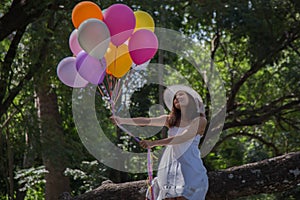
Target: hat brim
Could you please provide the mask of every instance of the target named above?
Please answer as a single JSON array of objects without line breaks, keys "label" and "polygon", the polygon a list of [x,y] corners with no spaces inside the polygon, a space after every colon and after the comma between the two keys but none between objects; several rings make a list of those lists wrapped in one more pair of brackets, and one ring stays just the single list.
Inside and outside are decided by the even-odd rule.
[{"label": "hat brim", "polygon": [[171,111],[173,106],[173,101],[174,97],[178,91],[184,91],[191,95],[194,99],[195,101],[197,100],[203,105],[198,108],[199,112],[201,113],[204,113],[203,101],[201,97],[195,90],[190,87],[183,85],[171,85],[173,86],[169,86],[164,90],[163,99],[164,97],[164,102],[167,108]]}]

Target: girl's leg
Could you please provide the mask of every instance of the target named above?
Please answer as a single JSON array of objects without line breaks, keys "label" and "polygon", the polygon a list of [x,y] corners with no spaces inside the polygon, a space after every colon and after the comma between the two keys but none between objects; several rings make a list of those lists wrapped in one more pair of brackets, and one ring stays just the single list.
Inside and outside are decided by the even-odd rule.
[{"label": "girl's leg", "polygon": [[184,197],[177,197],[176,200],[188,200]]},{"label": "girl's leg", "polygon": [[182,197],[171,198],[167,198],[163,200],[188,200],[186,198],[181,196]]}]

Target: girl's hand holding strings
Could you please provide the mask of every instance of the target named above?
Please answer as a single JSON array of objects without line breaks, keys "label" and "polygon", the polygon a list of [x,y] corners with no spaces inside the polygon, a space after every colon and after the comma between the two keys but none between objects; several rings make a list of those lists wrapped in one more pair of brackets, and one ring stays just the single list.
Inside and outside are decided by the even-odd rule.
[{"label": "girl's hand holding strings", "polygon": [[154,141],[145,140],[141,140],[139,143],[141,147],[145,148],[146,149],[154,147]]},{"label": "girl's hand holding strings", "polygon": [[110,117],[110,119],[114,125],[120,124],[120,117],[114,116],[114,115]]}]

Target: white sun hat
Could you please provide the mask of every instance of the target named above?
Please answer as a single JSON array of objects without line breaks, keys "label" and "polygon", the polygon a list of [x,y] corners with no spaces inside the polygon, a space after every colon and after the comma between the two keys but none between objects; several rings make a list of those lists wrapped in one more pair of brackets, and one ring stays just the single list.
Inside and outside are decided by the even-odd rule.
[{"label": "white sun hat", "polygon": [[191,95],[194,99],[197,107],[197,112],[205,114],[205,111],[203,101],[201,97],[195,90],[190,87],[183,85],[171,85],[173,86],[168,86],[165,90],[163,95],[165,104],[170,111],[172,110],[173,105],[173,101],[174,97],[178,91],[184,91]]}]

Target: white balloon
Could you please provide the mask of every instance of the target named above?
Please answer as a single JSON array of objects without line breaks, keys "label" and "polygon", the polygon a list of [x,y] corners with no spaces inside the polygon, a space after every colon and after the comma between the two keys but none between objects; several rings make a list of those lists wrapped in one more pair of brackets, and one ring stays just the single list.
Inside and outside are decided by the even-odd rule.
[{"label": "white balloon", "polygon": [[78,29],[78,40],[81,47],[83,49],[90,55],[96,58],[101,59],[105,54],[109,45],[110,41],[110,33],[106,25],[103,21],[94,18],[90,18],[81,23]]}]

